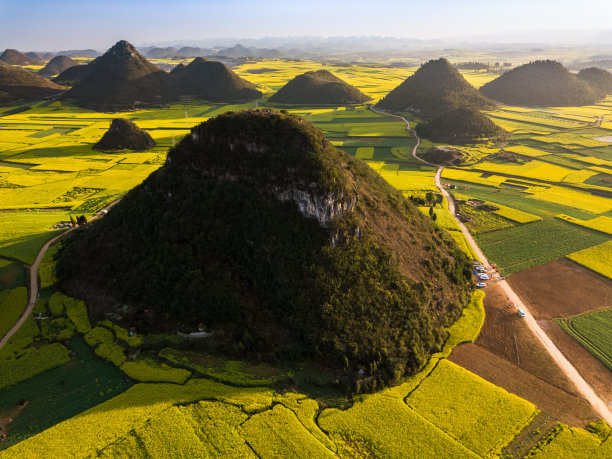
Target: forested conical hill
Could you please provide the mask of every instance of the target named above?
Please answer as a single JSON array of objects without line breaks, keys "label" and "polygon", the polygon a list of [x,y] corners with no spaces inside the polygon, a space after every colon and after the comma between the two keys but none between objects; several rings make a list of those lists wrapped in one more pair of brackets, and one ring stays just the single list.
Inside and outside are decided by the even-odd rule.
[{"label": "forested conical hill", "polygon": [[481,93],[490,98],[505,104],[523,106],[576,106],[592,104],[599,98],[595,91],[587,84],[572,74],[560,63],[552,60],[540,60],[517,67],[505,73],[494,80],[487,83],[480,88]]},{"label": "forested conical hill", "polygon": [[94,149],[103,150],[121,150],[128,149],[136,151],[143,151],[154,147],[156,143],[148,133],[137,126],[136,124],[129,120],[121,118],[112,119],[111,125],[108,130],[99,141],[95,144]]},{"label": "forested conical hill", "polygon": [[0,61],[2,61],[9,65],[17,65],[21,66],[28,65],[41,65],[44,63],[38,59],[30,57],[23,53],[17,50],[13,49],[6,49],[0,56]]},{"label": "forested conical hill", "polygon": [[270,102],[284,104],[315,105],[335,105],[358,104],[365,102],[371,99],[356,88],[326,70],[321,70],[317,71],[310,71],[297,76],[276,92],[269,100]]},{"label": "forested conical hill", "polygon": [[122,110],[142,106],[156,105],[176,99],[176,93],[171,76],[145,59],[131,44],[125,41],[119,41],[102,56],[88,64],[86,75],[67,92],[66,97],[74,100],[78,105],[104,111],[111,111]]},{"label": "forested conical hill", "polygon": [[21,68],[11,66],[0,61],[0,103],[21,100],[35,100],[59,94],[68,88],[56,84],[45,78]]},{"label": "forested conical hill", "polygon": [[578,78],[585,82],[602,98],[612,94],[612,74],[605,70],[595,67],[591,67],[582,70],[577,74]]},{"label": "forested conical hill", "polygon": [[62,72],[56,77],[51,80],[57,84],[68,85],[73,85],[84,78],[87,74],[90,68],[88,64],[80,64],[68,68]]},{"label": "forested conical hill", "polygon": [[486,116],[476,109],[469,107],[462,107],[444,114],[430,121],[419,123],[416,129],[419,136],[435,141],[460,145],[474,142],[480,139],[501,137],[505,132]]},{"label": "forested conical hill", "polygon": [[48,77],[58,75],[67,69],[80,64],[76,61],[66,56],[61,55],[53,58],[39,71],[39,75]]},{"label": "forested conical hill", "polygon": [[227,342],[223,349],[237,353],[256,352],[285,359],[317,358],[353,376],[361,364],[377,381],[395,382],[400,376],[415,372],[445,340],[445,327],[457,319],[469,299],[471,265],[449,236],[363,162],[331,146],[321,131],[299,117],[264,110],[222,114],[201,124],[168,153],[167,163],[126,195],[106,217],[74,232],[64,243],[56,265],[62,291],[85,300],[94,321],[116,312],[124,324],[146,331],[194,330],[201,321]]},{"label": "forested conical hill", "polygon": [[435,60],[431,60],[421,66],[413,75],[409,77],[380,101],[376,104],[378,108],[394,111],[411,111],[430,119],[438,117],[442,114],[458,108],[467,106],[479,109],[495,109],[494,103],[482,95],[473,87],[465,79],[445,58]]},{"label": "forested conical hill", "polygon": [[184,68],[171,72],[175,78],[178,86],[178,92],[182,95],[187,95],[203,99],[214,101],[234,101],[255,99],[261,97],[262,93],[257,89],[256,85],[240,77],[234,72],[221,62],[213,61],[208,61],[198,56]]}]

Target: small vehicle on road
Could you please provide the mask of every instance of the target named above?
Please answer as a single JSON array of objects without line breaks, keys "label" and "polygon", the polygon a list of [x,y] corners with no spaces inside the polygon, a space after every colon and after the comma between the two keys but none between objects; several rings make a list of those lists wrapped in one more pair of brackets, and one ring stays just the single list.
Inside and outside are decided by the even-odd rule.
[{"label": "small vehicle on road", "polygon": [[478,271],[483,273],[486,272],[486,268],[483,266],[477,266],[474,268]]},{"label": "small vehicle on road", "polygon": [[482,282],[480,282],[476,284],[476,287],[479,288],[484,288],[486,287],[486,283]]},{"label": "small vehicle on road", "polygon": [[491,278],[486,274],[482,273],[478,275],[479,279],[482,280],[488,280]]},{"label": "small vehicle on road", "polygon": [[522,318],[526,317],[525,316],[525,312],[522,309],[518,308],[518,315]]}]

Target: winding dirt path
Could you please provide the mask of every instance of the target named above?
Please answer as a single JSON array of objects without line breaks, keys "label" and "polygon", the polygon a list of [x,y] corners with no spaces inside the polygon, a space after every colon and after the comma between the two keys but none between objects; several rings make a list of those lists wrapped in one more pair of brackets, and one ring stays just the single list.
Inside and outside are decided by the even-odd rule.
[{"label": "winding dirt path", "polygon": [[[495,273],[491,280],[497,282],[508,298],[512,302],[525,313],[524,319],[528,327],[540,343],[575,386],[577,390],[590,404],[593,408],[608,424],[612,425],[612,413],[606,403],[602,400],[571,363],[567,359],[539,325],[524,303],[514,291],[507,281]],[[412,133],[418,141],[412,151],[412,157],[428,165],[436,167],[435,184],[442,194],[447,198],[449,211],[457,222],[464,236],[477,256],[488,271],[494,270],[465,225],[457,218],[454,201],[448,192],[441,184],[441,174],[444,168],[426,161],[416,155],[417,148],[420,144],[420,139],[415,130],[410,128],[410,122],[401,116],[391,114],[377,110],[370,106],[371,111],[400,119],[406,123],[406,130]]]},{"label": "winding dirt path", "polygon": [[[45,243],[37,255],[35,262],[29,267],[29,285],[28,289],[29,293],[27,306],[21,317],[19,319],[0,341],[0,349],[4,346],[17,331],[25,322],[29,317],[38,298],[39,292],[39,273],[38,275],[39,266],[48,248],[59,239],[75,229],[76,228],[70,228]],[[121,199],[117,199],[103,209],[108,211],[108,210],[117,203]],[[89,220],[89,222],[97,219],[102,214],[98,213]]]}]

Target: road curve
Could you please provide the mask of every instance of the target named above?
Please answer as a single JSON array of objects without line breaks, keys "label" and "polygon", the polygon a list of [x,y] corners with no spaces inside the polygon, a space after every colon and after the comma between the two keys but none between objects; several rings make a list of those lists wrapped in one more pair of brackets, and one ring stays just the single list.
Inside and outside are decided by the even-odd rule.
[{"label": "road curve", "polygon": [[[70,228],[45,243],[37,255],[34,263],[29,269],[29,291],[28,302],[25,310],[19,319],[0,341],[0,349],[4,346],[17,331],[25,322],[30,315],[38,298],[39,292],[39,276],[38,272],[39,266],[46,252],[51,245],[59,239],[75,229],[76,228]],[[108,210],[120,200],[117,199],[104,208]],[[97,219],[99,214],[92,217],[89,221]]]},{"label": "road curve", "polygon": [[[590,404],[593,408],[608,424],[612,426],[612,413],[607,405],[596,393],[571,363],[567,359],[539,325],[524,303],[506,280],[494,275],[493,277],[511,301],[526,314],[524,319],[530,330],[559,367],[575,386],[577,390]],[[420,144],[420,139],[415,130],[410,128],[410,122],[403,117],[379,111],[370,106],[371,111],[403,120],[407,125],[406,130],[411,132],[418,141],[412,151],[412,156],[425,164],[436,167],[435,182],[436,186],[447,199],[449,211],[456,221],[466,239],[475,253],[487,270],[493,269],[486,257],[464,224],[457,218],[454,201],[448,192],[441,184],[441,173],[444,168],[426,161],[416,155],[417,148]]]}]

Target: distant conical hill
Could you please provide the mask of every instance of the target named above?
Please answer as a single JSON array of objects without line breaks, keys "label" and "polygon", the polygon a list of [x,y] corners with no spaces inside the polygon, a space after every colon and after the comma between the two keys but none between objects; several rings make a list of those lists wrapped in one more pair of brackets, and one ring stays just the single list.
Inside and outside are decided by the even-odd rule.
[{"label": "distant conical hill", "polygon": [[45,78],[21,68],[11,66],[0,61],[0,102],[10,102],[20,100],[35,100],[57,95],[68,88],[56,84]]},{"label": "distant conical hill", "polygon": [[72,86],[85,77],[90,69],[89,64],[80,64],[68,68],[62,72],[56,77],[51,80],[58,84],[59,84]]},{"label": "distant conical hill", "polygon": [[112,120],[110,128],[93,148],[100,150],[123,150],[127,149],[131,150],[140,151],[146,150],[154,147],[156,143],[148,133],[137,126],[136,124],[129,120],[121,118],[117,118]]},{"label": "distant conical hill", "polygon": [[119,41],[102,56],[88,64],[87,74],[66,93],[66,97],[74,100],[78,105],[104,111],[114,111],[146,106],[153,106],[165,103],[176,98],[176,94],[171,77],[165,72],[145,59],[132,45],[125,41]]},{"label": "distant conical hill", "polygon": [[196,330],[201,322],[215,334],[207,343],[239,355],[252,352],[284,359],[316,359],[327,363],[355,379],[360,367],[375,381],[396,382],[401,376],[418,371],[446,339],[445,327],[456,320],[469,299],[471,264],[447,234],[363,162],[330,145],[322,132],[300,117],[263,110],[221,114],[195,127],[168,155],[166,164],[125,196],[104,218],[73,233],[60,250],[57,266],[62,291],[86,300],[93,321],[110,314],[145,333]]},{"label": "distant conical hill", "polygon": [[598,68],[592,67],[581,70],[577,75],[579,79],[585,82],[601,97],[612,94],[612,74],[605,70]]},{"label": "distant conical hill", "polygon": [[215,61],[208,61],[200,57],[197,57],[185,67],[172,73],[176,79],[179,91],[181,95],[186,95],[213,101],[232,101],[258,99],[262,94],[254,84],[240,77],[225,65],[223,63]]},{"label": "distant conical hill", "polygon": [[482,95],[473,87],[465,79],[445,58],[431,60],[420,67],[413,75],[409,77],[380,101],[377,105],[378,108],[394,111],[411,111],[431,119],[458,108],[467,106],[479,109],[491,109],[495,107],[494,103]]},{"label": "distant conical hill", "polygon": [[42,65],[43,63],[41,60],[27,56],[27,55],[18,51],[14,49],[6,49],[0,56],[0,60],[10,65],[16,65],[20,66],[31,65]]},{"label": "distant conical hill", "polygon": [[371,99],[356,88],[326,70],[321,70],[317,71],[310,71],[297,76],[276,92],[269,100],[270,102],[284,104],[311,105],[336,105],[357,104],[365,102]]},{"label": "distant conical hill", "polygon": [[502,136],[505,132],[486,116],[476,109],[471,107],[462,107],[440,115],[440,116],[430,121],[419,123],[416,129],[419,136],[424,137],[430,140],[458,145],[472,143],[480,139],[488,139]]},{"label": "distant conical hill", "polygon": [[546,60],[533,62],[515,68],[487,83],[480,88],[481,93],[490,98],[508,105],[529,106],[576,106],[592,104],[599,98],[595,91],[587,84],[572,74],[560,63],[552,60]]},{"label": "distant conical hill", "polygon": [[66,56],[61,55],[53,58],[39,71],[39,75],[48,77],[55,76],[60,74],[67,69],[72,67],[78,65],[78,62]]}]

